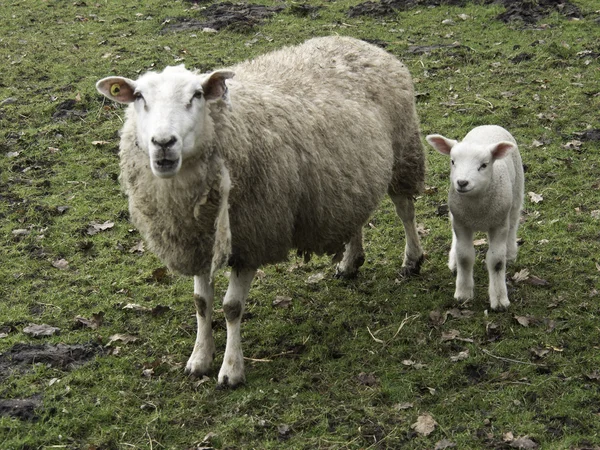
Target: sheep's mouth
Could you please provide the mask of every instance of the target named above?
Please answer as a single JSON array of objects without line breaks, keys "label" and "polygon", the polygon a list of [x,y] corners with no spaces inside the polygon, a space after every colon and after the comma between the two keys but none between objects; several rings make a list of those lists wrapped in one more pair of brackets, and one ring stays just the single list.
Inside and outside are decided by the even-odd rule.
[{"label": "sheep's mouth", "polygon": [[460,194],[465,194],[471,191],[473,189],[471,188],[455,188],[456,192]]},{"label": "sheep's mouth", "polygon": [[152,161],[152,170],[154,174],[162,178],[164,177],[168,178],[174,176],[178,172],[180,159],[171,159],[164,158]]}]

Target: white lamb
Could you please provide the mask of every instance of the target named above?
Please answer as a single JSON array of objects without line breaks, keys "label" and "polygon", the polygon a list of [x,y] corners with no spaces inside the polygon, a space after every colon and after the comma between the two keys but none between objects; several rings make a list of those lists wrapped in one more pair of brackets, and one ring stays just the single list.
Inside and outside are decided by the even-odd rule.
[{"label": "white lamb", "polygon": [[515,139],[508,131],[498,126],[488,125],[474,128],[460,142],[446,138],[440,135],[430,135],[425,138],[435,149],[451,158],[451,184],[448,201],[453,231],[453,237],[448,266],[453,271],[457,271],[455,298],[461,300],[473,299],[473,269],[475,254],[473,243],[473,235],[475,231],[483,231],[488,233],[489,247],[486,259],[489,276],[489,294],[491,309],[507,308],[510,304],[505,281],[506,261],[516,260],[518,250],[517,235],[524,190],[524,176],[522,162]]},{"label": "white lamb", "polygon": [[364,261],[361,229],[386,192],[390,195],[407,232],[403,273],[418,272],[423,254],[415,226],[413,198],[423,187],[425,167],[411,77],[404,65],[386,51],[356,39],[341,37],[311,39],[300,46],[286,48],[224,70],[201,76],[182,67],[168,67],[161,73],[148,73],[136,80],[111,76],[96,83],[99,91],[112,100],[129,105],[120,143],[121,184],[128,195],[131,219],[153,251],[174,271],[193,276],[198,331],[194,349],[185,370],[193,376],[208,373],[216,351],[211,330],[214,293],[213,274],[224,262],[233,267],[223,305],[227,326],[226,350],[218,379],[220,385],[235,386],[245,380],[240,328],[244,305],[256,270],[261,265],[286,260],[292,247],[307,257],[312,253],[334,255],[340,276],[354,276]]}]

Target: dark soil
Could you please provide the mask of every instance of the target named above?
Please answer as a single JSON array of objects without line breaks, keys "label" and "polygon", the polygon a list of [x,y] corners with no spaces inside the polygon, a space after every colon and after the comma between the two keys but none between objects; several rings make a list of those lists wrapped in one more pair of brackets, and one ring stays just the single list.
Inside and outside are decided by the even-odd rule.
[{"label": "dark soil", "polygon": [[[0,381],[14,372],[26,372],[35,364],[40,363],[64,370],[70,370],[85,363],[103,350],[100,346],[90,345],[70,345],[60,344],[56,345],[44,344],[17,344],[10,349],[0,355]],[[8,416],[28,421],[36,420],[43,405],[41,394],[37,394],[29,398],[23,399],[6,399],[0,398],[0,416]]]},{"label": "dark soil", "polygon": [[[503,22],[521,21],[527,24],[534,24],[555,11],[572,18],[582,18],[581,12],[578,7],[566,0],[539,0],[534,2],[529,0],[520,1],[506,0],[473,0],[473,3],[488,4],[497,3],[505,6],[507,10],[496,17]],[[380,0],[379,2],[367,1],[349,9],[348,14],[351,17],[366,15],[376,17],[382,17],[417,7],[427,7],[444,5],[465,6],[468,0]]]},{"label": "dark soil", "polygon": [[163,28],[163,32],[174,32],[200,30],[207,28],[217,30],[228,28],[240,31],[246,31],[250,30],[275,14],[285,9],[285,6],[277,6],[271,7],[267,6],[242,3],[236,4],[228,2],[210,4],[202,13],[206,20],[191,19],[187,18],[173,20]]},{"label": "dark soil", "polygon": [[101,347],[92,345],[70,345],[60,344],[56,345],[44,344],[16,344],[15,346],[0,355],[0,379],[8,375],[15,370],[27,371],[28,366],[38,363],[46,364],[52,367],[68,370],[85,363],[101,351]]},{"label": "dark soil", "polygon": [[42,405],[41,395],[37,394],[27,399],[0,399],[0,416],[8,416],[20,419],[21,420],[27,420],[31,421],[37,419],[37,415],[36,411],[40,409]]}]

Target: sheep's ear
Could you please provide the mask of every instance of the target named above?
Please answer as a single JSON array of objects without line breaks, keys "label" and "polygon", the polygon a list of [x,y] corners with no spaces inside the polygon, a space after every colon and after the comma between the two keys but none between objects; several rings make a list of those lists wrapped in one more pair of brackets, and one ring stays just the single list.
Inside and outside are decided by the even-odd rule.
[{"label": "sheep's ear", "polygon": [[491,146],[490,150],[492,157],[494,160],[503,158],[510,154],[516,147],[514,143],[506,141],[502,141]]},{"label": "sheep's ear", "polygon": [[222,99],[228,102],[228,89],[225,80],[228,79],[233,78],[234,72],[226,70],[219,70],[212,73],[206,78],[202,84],[205,98],[208,101],[214,101]]},{"label": "sheep's ear", "polygon": [[440,135],[434,134],[436,135],[430,135],[426,136],[426,141],[439,152],[445,155],[449,155],[452,148],[457,144],[457,140],[452,140]]},{"label": "sheep's ear", "polygon": [[99,92],[108,98],[119,103],[127,104],[132,102],[135,100],[134,93],[136,86],[135,81],[122,77],[108,77],[98,81],[95,86]]}]

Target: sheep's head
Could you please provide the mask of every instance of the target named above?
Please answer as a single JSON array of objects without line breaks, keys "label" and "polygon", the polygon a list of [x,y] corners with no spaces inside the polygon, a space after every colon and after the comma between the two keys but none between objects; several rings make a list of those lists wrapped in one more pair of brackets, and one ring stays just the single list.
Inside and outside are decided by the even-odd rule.
[{"label": "sheep's head", "polygon": [[506,157],[516,146],[513,142],[503,141],[492,144],[475,144],[471,142],[459,142],[440,135],[428,135],[425,140],[439,152],[450,157],[451,161],[451,181],[453,189],[460,194],[474,194],[486,190],[491,183],[493,172],[493,165],[496,160]]},{"label": "sheep's head", "polygon": [[132,104],[136,112],[138,145],[149,153],[150,167],[154,175],[163,178],[173,177],[178,173],[185,158],[195,153],[207,130],[204,129],[208,103],[223,100],[227,101],[227,89],[225,80],[234,76],[233,72],[224,70],[214,72],[207,75],[200,75],[186,69],[183,65],[165,68],[161,73],[148,72],[135,81],[124,77],[108,77],[96,82],[97,90],[109,99],[125,104]]}]

